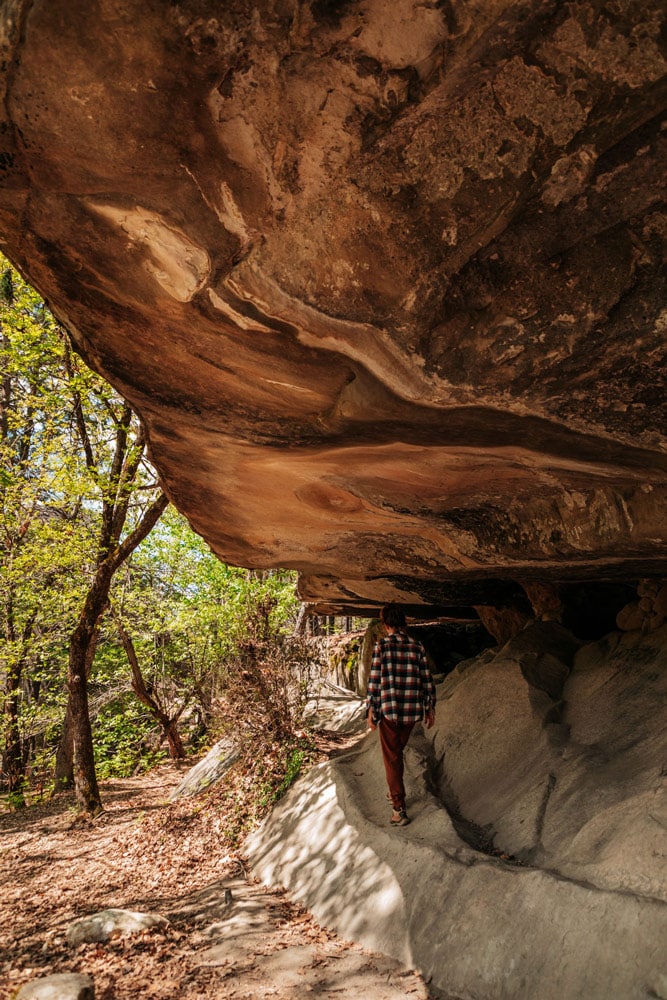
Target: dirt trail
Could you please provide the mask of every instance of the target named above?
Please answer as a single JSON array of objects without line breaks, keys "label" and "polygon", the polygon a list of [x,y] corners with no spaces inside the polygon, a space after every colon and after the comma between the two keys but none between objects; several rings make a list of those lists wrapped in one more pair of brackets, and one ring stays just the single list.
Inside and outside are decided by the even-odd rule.
[{"label": "dirt trail", "polygon": [[[170,790],[182,777],[184,766],[167,764],[142,777],[101,783],[105,812],[92,823],[77,822],[71,800],[66,798],[0,817],[0,1000],[10,1000],[24,982],[57,972],[82,971],[94,977],[97,1000],[144,997],[201,1000],[212,998],[293,998],[309,993],[324,998],[387,1000],[409,997],[427,1000],[429,993],[421,977],[401,969],[392,959],[365,951],[319,926],[308,912],[291,902],[286,893],[262,888],[241,861],[217,846],[216,827],[222,820],[202,802],[179,816],[166,804]],[[169,928],[71,950],[63,936],[70,920],[109,907],[157,911],[171,919]]]}]

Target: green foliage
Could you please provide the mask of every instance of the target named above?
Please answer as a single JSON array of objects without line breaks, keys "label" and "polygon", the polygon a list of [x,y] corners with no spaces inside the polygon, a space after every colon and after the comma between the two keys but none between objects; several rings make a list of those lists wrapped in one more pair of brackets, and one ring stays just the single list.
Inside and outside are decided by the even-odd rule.
[{"label": "green foliage", "polygon": [[297,745],[285,747],[284,777],[273,793],[272,802],[274,802],[284,795],[285,793],[298,777],[305,763],[309,761],[312,755],[312,745],[302,739]]},{"label": "green foliage", "polygon": [[311,693],[311,679],[320,666],[315,647],[304,640],[273,627],[275,603],[260,590],[246,595],[238,643],[226,659],[216,706],[218,714],[217,726],[220,733],[230,736],[241,751],[240,758],[225,778],[224,786],[211,792],[224,816],[224,836],[229,846],[238,847],[242,838],[260,819],[293,782],[314,753],[314,743],[304,723],[304,711]]},{"label": "green foliage", "polygon": [[219,816],[221,824],[221,840],[228,849],[239,850],[243,840],[257,825],[315,756],[315,746],[308,734],[304,733],[281,743],[264,740],[248,749],[226,775],[224,781],[207,792],[205,803],[202,808]]},{"label": "green foliage", "polygon": [[4,706],[3,777],[13,789],[19,780],[28,740],[39,746],[56,715],[62,714],[69,638],[77,622],[100,556],[100,521],[120,504],[128,504],[127,529],[137,523],[154,493],[155,473],[147,463],[140,462],[136,474],[126,476],[115,460],[119,438],[128,441],[128,455],[139,454],[139,428],[123,400],[73,353],[67,337],[36,292],[0,256],[0,469],[0,628],[5,640],[0,649],[0,678],[7,693]]},{"label": "green foliage", "polygon": [[[52,764],[65,706],[68,642],[100,557],[99,526],[104,510],[125,499],[129,505],[126,530],[137,524],[156,490],[156,472],[142,458],[135,480],[123,480],[112,462],[118,434],[128,434],[129,449],[139,448],[139,426],[115,391],[85,366],[41,298],[0,255],[0,628],[5,641],[0,646],[0,679],[5,695],[3,767],[12,747],[33,755],[27,772],[42,781]],[[228,698],[251,665],[255,683],[251,700],[254,718],[265,718],[262,699],[275,709],[270,725],[282,714],[285,745],[291,745],[305,693],[303,670],[296,669],[304,652],[290,639],[299,606],[293,573],[281,570],[255,571],[224,565],[171,507],[115,575],[110,596],[111,608],[132,638],[146,685],[170,717],[176,716],[192,743],[202,739],[217,705]],[[103,618],[90,679],[96,762],[100,777],[133,773],[166,755],[153,718],[129,690],[129,666],[111,613]],[[297,769],[298,752],[285,762],[275,790]],[[10,794],[21,794],[22,778],[18,776]]]},{"label": "green foliage", "polygon": [[21,783],[21,785],[16,789],[7,793],[5,796],[0,797],[0,801],[3,801],[9,811],[14,811],[25,808],[26,804],[25,792],[26,788],[26,783]]},{"label": "green foliage", "polygon": [[250,610],[261,604],[270,604],[269,628],[279,634],[291,631],[298,606],[295,591],[295,575],[282,570],[260,575],[248,570],[227,566],[212,554],[205,542],[191,530],[183,517],[170,508],[145,542],[118,575],[113,597],[114,605],[133,634],[145,677],[160,695],[164,705],[173,712],[183,700],[195,706],[200,716],[208,719],[214,699],[225,686],[229,663],[247,637],[247,623]]},{"label": "green foliage", "polygon": [[167,756],[166,748],[160,745],[160,735],[153,720],[132,695],[126,694],[107,705],[98,714],[93,723],[96,769],[100,778],[124,777],[149,769]]}]

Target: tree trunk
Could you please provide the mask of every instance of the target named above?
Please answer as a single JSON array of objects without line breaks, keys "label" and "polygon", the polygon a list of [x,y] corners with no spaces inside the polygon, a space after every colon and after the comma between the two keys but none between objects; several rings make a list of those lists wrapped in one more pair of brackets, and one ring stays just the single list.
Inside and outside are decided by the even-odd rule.
[{"label": "tree trunk", "polygon": [[294,628],[294,636],[302,636],[307,634],[308,618],[308,607],[306,603],[301,603],[297,616]]},{"label": "tree trunk", "polygon": [[21,790],[25,772],[21,743],[18,716],[19,705],[18,690],[21,677],[21,662],[16,662],[10,665],[6,678],[4,711],[5,717],[5,739],[2,760],[2,770],[6,778],[9,792],[13,794],[14,806],[25,806]]},{"label": "tree trunk", "polygon": [[[128,536],[99,562],[93,582],[88,592],[77,626],[70,639],[68,682],[68,715],[72,741],[72,771],[77,803],[80,810],[94,814],[102,809],[101,801],[95,770],[92,736],[88,707],[87,681],[95,655],[100,619],[107,605],[113,574],[150,532],[168,505],[168,498],[160,493],[144,514],[141,520]],[[123,525],[122,521],[116,527],[119,534]],[[106,543],[100,547],[103,552],[107,551]],[[63,742],[67,735],[64,731]]]},{"label": "tree trunk", "polygon": [[71,724],[73,759],[73,771],[76,800],[79,811],[94,815],[103,810],[95,770],[92,735],[88,705],[87,676],[87,663],[89,659],[89,649],[92,637],[86,635],[86,629],[76,629],[70,645],[68,680],[69,701],[67,706],[71,711]]},{"label": "tree trunk", "polygon": [[170,757],[173,759],[181,759],[185,757],[185,751],[176,720],[170,718],[166,723],[162,723],[168,745]]},{"label": "tree trunk", "polygon": [[[73,715],[73,701],[69,693],[69,673],[68,676],[68,699],[61,738],[56,755],[54,786],[55,791],[62,791],[74,787],[74,742],[73,738],[75,723],[75,719]],[[97,646],[100,624],[98,619],[85,652],[85,672],[86,682],[91,672]],[[72,657],[73,638],[70,644],[70,662]],[[86,685],[86,711],[88,702]]]},{"label": "tree trunk", "polygon": [[132,676],[132,688],[139,700],[146,706],[162,728],[167,741],[170,757],[174,759],[181,759],[185,757],[185,751],[178,727],[177,722],[180,712],[174,717],[169,716],[152,693],[148,690],[143,677],[134,645],[131,638],[118,618],[116,618],[116,625],[131,668]]},{"label": "tree trunk", "polygon": [[54,784],[54,791],[64,791],[72,787],[74,782],[73,757],[73,724],[71,704],[71,699],[68,697],[62,732],[56,753]]},{"label": "tree trunk", "polygon": [[[13,803],[15,807],[23,807],[25,803],[22,791],[26,770],[26,763],[23,750],[19,722],[19,691],[24,671],[26,646],[31,636],[36,615],[31,615],[24,626],[20,651],[15,648],[9,663],[5,680],[4,714],[5,720],[4,746],[2,756],[2,773],[6,775],[9,793],[13,793]],[[14,615],[13,590],[10,586],[6,609],[6,640],[15,646],[16,638]]]}]

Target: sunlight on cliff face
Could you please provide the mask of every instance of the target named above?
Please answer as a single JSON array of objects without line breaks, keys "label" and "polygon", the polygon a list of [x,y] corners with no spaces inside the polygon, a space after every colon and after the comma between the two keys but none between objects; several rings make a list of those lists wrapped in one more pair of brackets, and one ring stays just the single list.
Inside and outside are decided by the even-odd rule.
[{"label": "sunlight on cliff face", "polygon": [[319,920],[345,926],[345,936],[363,941],[371,923],[374,937],[383,941],[387,952],[408,965],[413,961],[410,950],[404,941],[397,941],[392,929],[399,922],[406,922],[403,894],[394,872],[362,838],[357,830],[346,821],[338,796],[346,793],[330,781],[329,765],[323,765],[310,774],[309,781],[296,786],[287,798],[279,803],[272,815],[270,833],[265,829],[261,837],[250,837],[249,844],[254,866],[264,881],[276,880],[288,884],[298,876],[299,885],[307,887],[309,905]]}]

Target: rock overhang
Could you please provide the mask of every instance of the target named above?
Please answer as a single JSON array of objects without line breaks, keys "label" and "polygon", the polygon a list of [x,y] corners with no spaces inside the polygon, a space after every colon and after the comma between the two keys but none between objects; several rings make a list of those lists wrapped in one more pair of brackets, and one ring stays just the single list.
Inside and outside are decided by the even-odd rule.
[{"label": "rock overhang", "polygon": [[222,558],[238,565],[299,569],[302,597],[324,610],[367,610],[392,599],[412,609],[525,603],[525,584],[664,577],[667,560],[667,459],[665,446],[664,145],[665,65],[658,44],[662,6],[656,3],[495,4],[387,5],[375,0],[340,4],[218,3],[194,0],[173,4],[12,0],[4,8],[4,110],[0,228],[8,255],[43,293],[85,357],[127,396],[147,424],[152,454],[171,499]]}]

